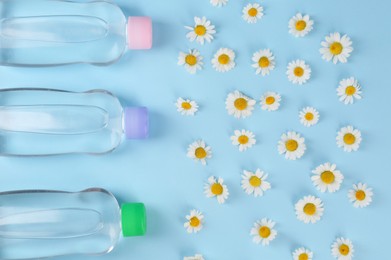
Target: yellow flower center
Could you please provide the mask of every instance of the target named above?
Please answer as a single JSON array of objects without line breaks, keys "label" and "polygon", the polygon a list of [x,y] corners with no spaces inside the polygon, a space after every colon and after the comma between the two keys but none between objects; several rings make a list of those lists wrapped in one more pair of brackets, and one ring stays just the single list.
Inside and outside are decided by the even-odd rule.
[{"label": "yellow flower center", "polygon": [[331,53],[334,55],[338,55],[342,53],[343,49],[343,47],[341,43],[339,42],[333,42],[330,46],[329,48]]},{"label": "yellow flower center", "polygon": [[261,187],[262,181],[259,177],[255,176],[252,176],[249,180],[250,185],[254,187],[259,187],[260,185]]},{"label": "yellow flower center", "polygon": [[298,260],[308,260],[309,258],[307,253],[302,253],[301,255],[300,253]]},{"label": "yellow flower center", "polygon": [[306,203],[303,209],[303,210],[306,215],[311,215],[311,216],[315,214],[316,212],[316,208],[315,204],[311,203]]},{"label": "yellow flower center", "polygon": [[304,69],[301,67],[295,67],[293,73],[294,71],[294,75],[297,77],[302,77],[304,74]]},{"label": "yellow flower center", "polygon": [[185,57],[185,61],[188,65],[193,66],[197,63],[197,59],[195,55],[189,54]]},{"label": "yellow flower center", "polygon": [[346,86],[345,93],[346,95],[351,96],[355,94],[356,92],[356,88],[353,86],[348,86],[347,88]]},{"label": "yellow flower center", "polygon": [[350,145],[354,144],[356,140],[356,138],[352,133],[348,133],[344,135],[343,140],[345,144]]},{"label": "yellow flower center", "polygon": [[304,118],[308,121],[311,121],[315,118],[314,117],[313,113],[309,112],[307,112],[304,117],[306,117]]},{"label": "yellow flower center", "polygon": [[275,103],[275,98],[271,96],[268,96],[265,100],[265,101],[267,105],[271,105]]},{"label": "yellow flower center", "polygon": [[307,24],[304,20],[299,20],[298,22],[297,20],[296,27],[295,25],[297,31],[302,31],[306,28]]},{"label": "yellow flower center", "polygon": [[190,103],[188,102],[182,102],[181,107],[185,110],[190,110],[192,107]]},{"label": "yellow flower center", "polygon": [[339,251],[341,255],[345,256],[349,254],[350,250],[349,246],[345,244],[341,244],[339,247]]},{"label": "yellow flower center", "polygon": [[202,25],[197,25],[194,29],[194,33],[195,31],[196,35],[201,36],[205,35],[207,30],[206,31],[206,27]]},{"label": "yellow flower center", "polygon": [[333,172],[329,171],[325,171],[321,173],[320,177],[322,181],[323,182],[327,184],[330,184],[334,182],[335,178],[335,176]]},{"label": "yellow flower center", "polygon": [[218,58],[218,62],[223,65],[225,65],[229,63],[230,61],[230,57],[226,54],[221,54]]},{"label": "yellow flower center", "polygon": [[357,200],[362,201],[366,198],[366,193],[362,190],[357,190],[355,196]]},{"label": "yellow flower center", "polygon": [[200,224],[200,220],[196,217],[195,216],[191,218],[189,222],[190,226],[193,227],[198,227]]},{"label": "yellow flower center", "polygon": [[198,147],[195,151],[195,157],[199,159],[204,159],[207,155],[207,153],[205,149],[201,147]]},{"label": "yellow flower center", "polygon": [[222,185],[218,183],[214,183],[213,185],[212,183],[211,190],[212,194],[213,194],[217,196],[222,194],[223,192],[223,187]]},{"label": "yellow flower center", "polygon": [[287,140],[285,143],[286,150],[290,151],[291,152],[296,151],[298,147],[298,142],[296,140],[290,139],[291,140]]},{"label": "yellow flower center", "polygon": [[236,109],[241,111],[246,109],[248,104],[247,100],[244,98],[238,98],[234,101],[234,105]]},{"label": "yellow flower center", "polygon": [[240,135],[238,138],[238,140],[239,144],[243,145],[248,143],[249,139],[249,137],[245,135]]},{"label": "yellow flower center", "polygon": [[270,60],[266,57],[264,56],[260,58],[258,62],[259,67],[264,68],[268,67],[270,64]]},{"label": "yellow flower center", "polygon": [[257,16],[258,12],[258,10],[257,9],[253,7],[254,8],[250,8],[248,11],[248,15],[251,17],[253,17]]},{"label": "yellow flower center", "polygon": [[263,238],[268,238],[270,236],[271,232],[270,228],[265,226],[261,226],[263,227],[260,227],[259,232],[259,236]]}]

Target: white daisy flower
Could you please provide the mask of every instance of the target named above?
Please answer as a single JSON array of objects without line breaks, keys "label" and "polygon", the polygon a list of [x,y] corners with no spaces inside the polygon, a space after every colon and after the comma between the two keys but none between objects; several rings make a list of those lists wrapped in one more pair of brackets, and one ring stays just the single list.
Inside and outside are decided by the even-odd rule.
[{"label": "white daisy flower", "polygon": [[259,196],[263,196],[263,193],[268,190],[272,188],[270,183],[266,181],[268,174],[264,173],[261,169],[257,169],[255,173],[248,171],[244,170],[243,172],[241,184],[242,189],[249,195],[253,194],[255,198],[256,197]]},{"label": "white daisy flower", "polygon": [[354,248],[353,244],[351,240],[347,239],[340,237],[342,238],[337,238],[335,242],[333,243],[331,248],[332,256],[338,259],[339,260],[350,260],[353,258]]},{"label": "white daisy flower", "polygon": [[211,157],[212,153],[211,148],[210,146],[206,146],[205,142],[202,140],[198,140],[189,145],[187,155],[190,158],[194,159],[195,161],[199,161],[204,165],[206,165],[206,159],[212,158]]},{"label": "white daisy flower", "polygon": [[200,231],[203,227],[203,219],[204,217],[201,211],[199,211],[194,209],[190,211],[190,214],[186,216],[187,221],[184,223],[184,227],[185,227],[188,233],[196,233]]},{"label": "white daisy flower", "polygon": [[358,208],[359,207],[361,208],[366,207],[371,204],[372,200],[373,194],[372,188],[367,187],[367,184],[359,183],[357,185],[353,183],[353,189],[349,190],[348,195],[348,196],[354,207]]},{"label": "white daisy flower", "polygon": [[234,135],[232,136],[231,137],[232,144],[239,147],[239,151],[241,152],[245,151],[249,148],[250,148],[256,143],[255,134],[254,136],[253,132],[249,131],[242,129],[244,130],[236,130],[234,131]]},{"label": "white daisy flower", "polygon": [[304,62],[306,61],[300,60],[296,60],[291,62],[288,64],[286,75],[287,73],[288,78],[293,84],[297,84],[301,85],[305,83],[310,79],[311,75],[311,69],[309,65]]},{"label": "white daisy flower", "polygon": [[210,43],[214,38],[212,35],[216,33],[215,28],[215,26],[211,24],[211,22],[205,17],[200,18],[198,17],[194,17],[194,21],[195,23],[194,27],[189,26],[185,26],[186,30],[187,29],[191,31],[187,33],[186,37],[192,42],[195,40],[202,45],[204,44],[205,40]]},{"label": "white daisy flower", "polygon": [[309,127],[317,124],[319,120],[319,113],[315,108],[311,107],[307,107],[300,111],[299,116],[301,124],[302,124],[307,127]]},{"label": "white daisy flower", "polygon": [[359,148],[360,144],[362,140],[361,133],[359,130],[353,128],[353,126],[348,126],[341,128],[337,135],[336,139],[338,147],[343,147],[344,151],[348,152],[357,151]]},{"label": "white daisy flower", "polygon": [[225,72],[229,71],[235,67],[235,54],[233,50],[232,49],[224,48],[220,48],[215,54],[213,59],[212,60],[212,65],[215,70],[219,72]]},{"label": "white daisy flower", "polygon": [[347,62],[347,59],[350,55],[353,50],[352,43],[350,39],[346,34],[341,37],[339,33],[331,33],[330,35],[325,37],[325,41],[322,42],[321,45],[320,53],[322,54],[322,59],[327,60],[325,61],[330,61],[332,60],[334,64],[337,64],[338,62],[345,63]]},{"label": "white daisy flower", "polygon": [[210,0],[210,2],[213,6],[217,7],[221,7],[227,4],[229,0]]},{"label": "white daisy flower", "polygon": [[216,197],[219,204],[222,204],[228,199],[229,193],[227,186],[223,184],[223,179],[221,178],[216,179],[216,178],[212,176],[208,178],[208,182],[209,183],[205,184],[204,191],[205,195],[209,198],[214,197]]},{"label": "white daisy flower", "polygon": [[303,247],[297,249],[292,253],[293,259],[294,260],[312,260],[313,258],[313,252]]},{"label": "white daisy flower", "polygon": [[278,144],[278,150],[279,154],[285,154],[285,158],[291,160],[295,160],[302,157],[303,156],[306,149],[305,140],[305,139],[295,132],[287,132],[282,135],[280,140]]},{"label": "white daisy flower", "polygon": [[202,63],[203,58],[198,50],[194,49],[188,51],[188,53],[180,52],[178,59],[178,65],[184,66],[189,73],[194,74],[198,71],[196,70],[201,70],[203,65],[203,61]]},{"label": "white daisy flower", "polygon": [[263,17],[263,7],[257,3],[253,3],[255,4],[248,4],[243,8],[242,13],[243,13],[242,18],[249,23],[256,23],[257,21]]},{"label": "white daisy flower", "polygon": [[289,24],[289,33],[295,36],[296,37],[303,37],[309,33],[313,28],[314,21],[310,19],[309,15],[304,15],[304,16],[300,13],[298,13],[290,19]]},{"label": "white daisy flower", "polygon": [[320,220],[324,212],[323,203],[320,199],[313,196],[305,196],[304,198],[299,200],[295,205],[296,215],[299,220],[302,221],[307,224],[310,223],[315,223]]},{"label": "white daisy flower", "polygon": [[257,51],[253,54],[252,61],[255,62],[251,67],[256,68],[256,74],[260,74],[263,76],[269,75],[270,71],[274,70],[275,66],[275,58],[273,54],[270,50],[271,49],[265,49]]},{"label": "white daisy flower", "polygon": [[327,191],[331,193],[332,193],[339,190],[344,178],[344,177],[340,171],[336,169],[336,165],[328,162],[323,164],[322,164],[317,167],[312,171],[313,175],[311,179],[315,187],[322,192],[326,192]]},{"label": "white daisy flower", "polygon": [[246,96],[237,90],[233,92],[228,94],[225,104],[229,115],[233,115],[236,118],[244,118],[249,117],[252,113],[253,108],[254,110],[254,106],[256,103],[256,101]]},{"label": "white daisy flower", "polygon": [[257,244],[262,243],[263,246],[269,245],[270,242],[275,239],[277,235],[277,231],[274,229],[275,223],[275,222],[266,218],[261,219],[263,220],[259,220],[255,222],[253,227],[250,232],[250,235],[254,236],[253,237],[253,242]]},{"label": "white daisy flower", "polygon": [[344,79],[340,81],[339,86],[337,89],[337,95],[339,96],[339,100],[345,104],[353,104],[356,98],[357,99],[361,99],[361,93],[362,95],[361,87],[356,79],[352,77],[349,78],[345,79]]},{"label": "white daisy flower", "polygon": [[273,111],[278,110],[279,106],[280,108],[281,97],[282,96],[275,92],[268,92],[264,93],[260,100],[260,102],[262,110]]},{"label": "white daisy flower", "polygon": [[189,116],[193,116],[198,110],[198,104],[194,101],[188,99],[184,99],[180,97],[181,98],[178,98],[175,104],[177,108],[177,111],[183,115]]},{"label": "white daisy flower", "polygon": [[196,256],[184,257],[184,259],[182,260],[204,260],[203,256],[199,254],[194,255]]}]

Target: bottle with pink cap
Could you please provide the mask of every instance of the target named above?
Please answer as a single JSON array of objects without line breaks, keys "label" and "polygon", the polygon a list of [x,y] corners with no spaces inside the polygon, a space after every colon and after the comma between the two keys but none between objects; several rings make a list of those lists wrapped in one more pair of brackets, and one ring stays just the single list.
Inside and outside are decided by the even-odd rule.
[{"label": "bottle with pink cap", "polygon": [[147,107],[123,107],[115,96],[106,90],[92,90],[85,92],[74,92],[51,89],[39,89],[29,88],[27,89],[0,89],[0,156],[40,156],[78,153],[97,154],[104,154],[112,151],[118,147],[124,139],[144,139],[148,137],[149,129],[149,117]]},{"label": "bottle with pink cap", "polygon": [[129,49],[150,49],[152,45],[152,23],[149,17],[126,17],[120,8],[110,1],[98,0],[93,1],[57,0],[0,0],[0,65],[20,66],[46,66],[76,63],[89,63],[99,65],[111,64],[116,61]]}]

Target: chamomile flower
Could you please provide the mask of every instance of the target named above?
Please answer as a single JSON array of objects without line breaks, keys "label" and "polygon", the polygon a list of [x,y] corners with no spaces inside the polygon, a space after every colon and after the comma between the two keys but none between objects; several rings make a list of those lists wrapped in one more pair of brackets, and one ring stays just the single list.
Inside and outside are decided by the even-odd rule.
[{"label": "chamomile flower", "polygon": [[372,200],[373,193],[372,188],[367,187],[367,184],[359,183],[357,184],[353,184],[353,189],[349,190],[348,195],[348,196],[354,207],[358,208],[359,207],[361,208],[366,207],[371,204]]},{"label": "chamomile flower", "polygon": [[216,197],[219,204],[222,204],[228,199],[229,193],[227,186],[223,184],[223,179],[221,178],[216,179],[214,176],[212,176],[208,178],[208,182],[204,187],[204,191],[205,195],[209,198],[214,197]]},{"label": "chamomile flower", "polygon": [[233,115],[236,118],[244,118],[249,117],[252,113],[253,108],[254,110],[254,106],[256,103],[256,101],[246,96],[237,90],[233,92],[228,94],[225,104],[226,104],[226,111],[227,109],[229,115]]},{"label": "chamomile flower", "polygon": [[254,53],[252,59],[253,62],[256,62],[251,66],[256,69],[256,75],[260,74],[264,76],[268,75],[275,67],[275,58],[273,54],[270,50],[271,49],[263,49],[265,50],[260,50]]},{"label": "chamomile flower", "polygon": [[337,95],[339,96],[339,100],[345,104],[353,104],[356,98],[357,99],[361,99],[361,95],[362,91],[361,92],[361,87],[356,79],[352,77],[349,78],[345,79],[344,79],[340,81],[339,86],[337,89]]},{"label": "chamomile flower", "polygon": [[347,126],[342,128],[341,128],[337,135],[336,139],[338,147],[342,147],[346,152],[358,151],[360,144],[362,140],[361,133],[358,129],[354,129],[353,126]]},{"label": "chamomile flower", "polygon": [[311,107],[307,107],[300,111],[299,115],[300,121],[304,126],[309,127],[314,125],[318,123],[319,119],[319,113],[315,108]]},{"label": "chamomile flower", "polygon": [[324,212],[323,203],[320,199],[313,196],[305,196],[304,198],[299,200],[295,205],[296,215],[299,220],[302,221],[307,224],[310,223],[315,223],[320,220]]},{"label": "chamomile flower", "polygon": [[342,182],[343,182],[344,177],[340,171],[336,169],[336,165],[328,162],[323,164],[322,164],[317,167],[312,171],[313,175],[311,179],[315,187],[322,192],[326,192],[327,191],[331,193],[332,193],[339,190]]},{"label": "chamomile flower", "polygon": [[184,226],[186,229],[188,233],[196,233],[200,231],[202,229],[203,225],[203,221],[204,217],[202,213],[202,212],[199,211],[194,209],[190,211],[190,214],[186,216],[186,220],[187,220],[184,224]]},{"label": "chamomile flower", "polygon": [[204,260],[203,256],[199,254],[194,255],[196,256],[183,257],[185,258],[182,260]]},{"label": "chamomile flower", "polygon": [[305,83],[310,79],[311,73],[311,69],[309,65],[304,62],[306,61],[300,60],[296,60],[291,62],[288,64],[286,75],[287,73],[288,78],[293,84],[297,84],[301,85]]},{"label": "chamomile flower", "polygon": [[196,70],[201,70],[203,65],[203,61],[202,63],[203,58],[198,50],[194,49],[188,51],[188,53],[180,52],[178,59],[178,65],[184,66],[189,73],[194,74],[198,71]]},{"label": "chamomile flower", "polygon": [[260,100],[260,102],[262,110],[273,111],[278,110],[279,106],[280,108],[281,97],[278,93],[274,92],[268,92],[264,93]]},{"label": "chamomile flower", "polygon": [[335,65],[339,62],[344,63],[346,63],[348,58],[353,50],[352,43],[350,39],[346,34],[341,37],[340,33],[331,33],[330,35],[325,37],[325,42],[324,40],[321,44],[320,52],[322,55],[322,59],[326,60],[327,61],[332,61]]},{"label": "chamomile flower", "polygon": [[335,242],[333,243],[331,248],[332,256],[338,259],[339,260],[350,260],[353,258],[354,248],[353,244],[351,240],[347,239],[340,237],[342,238],[337,238]]},{"label": "chamomile flower", "polygon": [[205,17],[200,18],[198,17],[194,17],[194,21],[195,23],[194,27],[189,26],[185,26],[186,30],[187,29],[191,31],[187,33],[186,37],[192,42],[195,40],[202,45],[203,45],[205,41],[209,42],[209,43],[214,39],[213,34],[217,33],[215,32],[215,26],[211,24],[211,22]]},{"label": "chamomile flower", "polygon": [[309,33],[313,28],[313,24],[314,24],[313,20],[310,19],[309,15],[303,15],[300,13],[298,13],[290,19],[289,24],[289,33],[295,36],[296,37],[303,37]]},{"label": "chamomile flower", "polygon": [[198,104],[194,101],[188,99],[184,99],[180,97],[180,98],[177,99],[176,103],[177,111],[183,115],[189,116],[193,116],[198,110]]},{"label": "chamomile flower", "polygon": [[190,158],[194,159],[195,161],[199,161],[204,165],[206,165],[206,159],[207,159],[211,158],[212,152],[210,147],[206,145],[204,141],[202,140],[198,140],[189,145],[187,155]]},{"label": "chamomile flower", "polygon": [[302,157],[304,154],[306,149],[305,140],[301,135],[295,132],[287,132],[282,135],[280,140],[278,144],[278,150],[279,154],[285,154],[285,158],[291,160],[295,160]]},{"label": "chamomile flower", "polygon": [[219,72],[225,72],[229,71],[235,67],[235,54],[233,50],[232,49],[224,48],[220,48],[215,54],[213,59],[212,60],[212,65],[215,70]]},{"label": "chamomile flower", "polygon": [[269,219],[265,218],[262,219],[255,222],[253,227],[250,232],[250,235],[254,236],[253,237],[253,242],[257,244],[262,243],[263,246],[269,245],[270,242],[275,239],[277,235],[277,231],[274,229],[275,223],[275,222]]},{"label": "chamomile flower", "polygon": [[242,18],[249,23],[255,23],[260,19],[263,17],[263,7],[257,3],[252,3],[254,4],[248,4],[243,8],[242,13],[243,13]]},{"label": "chamomile flower", "polygon": [[213,6],[217,7],[221,7],[227,4],[229,0],[210,0],[210,2]]},{"label": "chamomile flower", "polygon": [[249,148],[250,148],[256,143],[255,134],[254,136],[253,132],[249,131],[242,129],[244,130],[236,130],[234,131],[234,135],[232,136],[231,137],[232,144],[239,147],[239,151],[241,152],[245,151]]},{"label": "chamomile flower", "polygon": [[313,252],[303,247],[297,249],[292,253],[293,259],[294,260],[312,260],[313,256]]},{"label": "chamomile flower", "polygon": [[241,184],[242,189],[249,195],[253,194],[255,198],[256,197],[259,196],[263,196],[263,193],[268,190],[271,189],[271,184],[267,181],[266,180],[268,176],[268,174],[264,173],[261,169],[257,169],[255,173],[248,171],[244,170],[243,172]]}]

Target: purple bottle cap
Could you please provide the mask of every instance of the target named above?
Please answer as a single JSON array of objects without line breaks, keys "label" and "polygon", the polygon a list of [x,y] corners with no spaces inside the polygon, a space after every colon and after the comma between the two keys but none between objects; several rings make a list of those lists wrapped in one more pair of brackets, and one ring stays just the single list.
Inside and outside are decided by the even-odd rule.
[{"label": "purple bottle cap", "polygon": [[127,139],[144,139],[148,137],[149,133],[149,120],[148,109],[145,107],[125,107],[124,112],[124,129],[125,135]]}]

